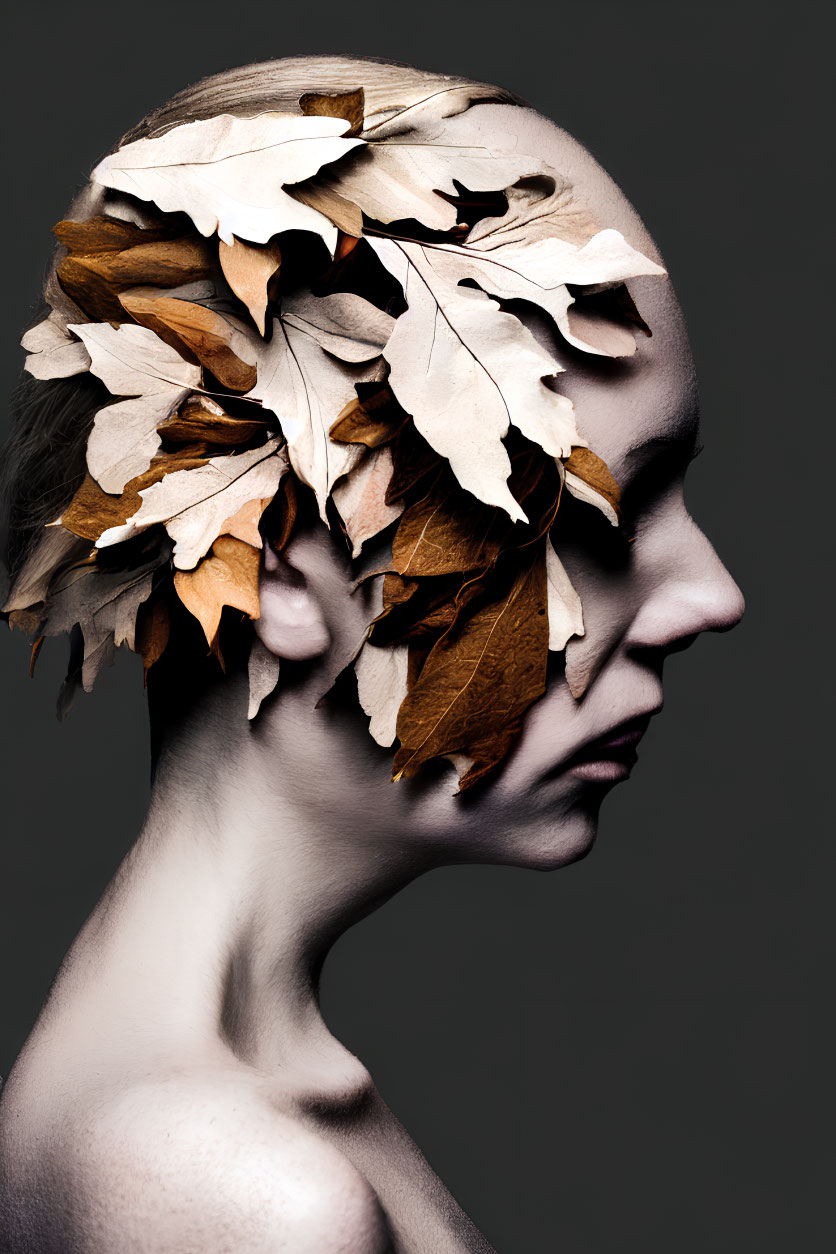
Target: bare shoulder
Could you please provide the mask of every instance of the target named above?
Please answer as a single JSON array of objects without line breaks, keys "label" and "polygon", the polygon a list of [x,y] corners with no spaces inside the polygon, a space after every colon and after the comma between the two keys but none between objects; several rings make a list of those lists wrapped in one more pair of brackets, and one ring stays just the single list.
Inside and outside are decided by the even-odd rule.
[{"label": "bare shoulder", "polygon": [[[133,1084],[114,1093],[102,1094],[67,1118],[65,1131],[52,1137],[53,1145],[40,1158],[39,1169],[12,1190],[12,1203],[25,1212],[34,1207],[40,1217],[41,1243],[17,1248],[70,1251],[81,1254],[217,1254],[267,1254],[284,1249],[299,1254],[386,1254],[391,1249],[383,1211],[369,1183],[339,1151],[275,1108],[254,1085],[244,1084],[236,1073],[183,1074]],[[22,1234],[29,1226],[30,1215],[20,1213],[12,1226]],[[45,1210],[53,1212],[47,1227],[41,1227]]]}]

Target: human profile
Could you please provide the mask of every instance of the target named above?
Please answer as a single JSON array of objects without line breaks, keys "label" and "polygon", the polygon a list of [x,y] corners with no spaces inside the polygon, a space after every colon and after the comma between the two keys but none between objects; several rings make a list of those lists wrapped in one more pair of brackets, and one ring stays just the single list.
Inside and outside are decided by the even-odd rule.
[{"label": "human profile", "polygon": [[618,188],[581,145],[508,91],[362,58],[320,57],[267,62],[204,79],[153,113],[104,158],[56,231],[60,247],[46,284],[47,312],[24,336],[31,378],[8,450],[10,624],[33,637],[33,665],[44,638],[69,633],[72,656],[58,704],[63,715],[123,643],[143,658],[155,748],[152,799],[145,827],[70,951],[1,1097],[0,1132],[12,1250],[483,1251],[490,1249],[379,1097],[365,1067],[325,1027],[316,992],[324,956],[341,932],[426,869],[467,860],[554,870],[588,853],[604,796],[630,774],[642,734],[662,703],[662,662],[704,632],[730,629],[742,615],[742,594],[684,505],[683,478],[697,447],[697,390],[682,315],[652,237]]}]

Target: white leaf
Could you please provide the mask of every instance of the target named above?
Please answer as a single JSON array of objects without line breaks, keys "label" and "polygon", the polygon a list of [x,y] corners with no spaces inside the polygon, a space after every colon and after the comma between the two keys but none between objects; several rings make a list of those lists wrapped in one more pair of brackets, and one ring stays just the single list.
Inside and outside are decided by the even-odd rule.
[{"label": "white leaf", "polygon": [[572,403],[546,386],[543,379],[561,368],[514,315],[501,312],[496,303],[482,292],[458,286],[446,277],[447,256],[419,244],[369,239],[379,258],[402,285],[409,308],[399,318],[383,354],[391,367],[389,383],[402,406],[413,416],[416,427],[438,453],[447,458],[460,484],[483,502],[503,507],[513,519],[525,520],[525,515],[506,486],[511,464],[502,441],[511,422],[554,457],[569,456],[572,447],[584,444],[576,429]]},{"label": "white leaf", "polygon": [[90,354],[90,370],[101,379],[112,394],[130,398],[102,408],[97,413],[87,446],[87,463],[91,474],[106,492],[120,493],[129,480],[147,469],[160,443],[156,428],[177,406],[190,390],[201,385],[201,368],[188,362],[147,328],[131,325],[114,328],[108,323],[72,324],[69,329],[79,335]]},{"label": "white leaf", "polygon": [[276,436],[257,449],[212,458],[204,465],[188,470],[169,472],[163,479],[140,492],[142,503],[140,508],[125,524],[106,530],[96,543],[100,549],[129,539],[151,526],[162,523],[175,543],[173,554],[175,567],[184,570],[193,569],[220,533],[224,523],[249,501],[273,496],[287,467],[286,457],[280,450],[281,440]]},{"label": "white leaf", "polygon": [[250,721],[256,716],[262,703],[274,690],[278,682],[280,667],[280,658],[270,651],[257,635],[253,634],[248,664],[248,674],[249,692],[247,717]]},{"label": "white leaf", "polygon": [[387,444],[370,451],[348,475],[336,483],[332,492],[332,497],[345,526],[353,547],[352,557],[358,557],[364,542],[378,534],[404,513],[404,500],[391,505],[386,504],[385,497],[394,470],[391,450]]},{"label": "white leaf", "polygon": [[39,380],[69,377],[89,369],[91,359],[83,343],[70,336],[66,321],[58,311],[53,310],[45,320],[28,330],[21,339],[21,346],[29,353],[24,364],[24,369]]},{"label": "white leaf", "polygon": [[335,161],[364,141],[341,137],[351,124],[345,119],[267,112],[248,119],[222,115],[177,126],[158,137],[136,140],[106,158],[93,170],[92,180],[156,204],[164,212],[186,212],[204,237],[216,233],[230,246],[234,236],[253,243],[266,243],[274,234],[296,228],[320,234],[333,254],[337,235],[336,227],[316,210],[291,198],[283,189],[315,175],[323,165]]},{"label": "white leaf", "polygon": [[371,142],[364,151],[354,154],[350,161],[325,171],[316,181],[317,185],[357,205],[369,217],[385,223],[413,217],[430,228],[443,231],[450,230],[457,222],[457,208],[436,194],[436,190],[452,195],[458,194],[453,179],[467,187],[486,192],[505,189],[524,176],[537,173],[543,162],[529,156],[494,152],[487,146],[465,146],[411,139],[407,141]]},{"label": "white leaf", "polygon": [[[332,354],[338,351],[344,356],[378,350],[361,339],[361,348],[352,350],[350,336],[334,334],[331,316],[338,307],[330,298],[288,301],[288,314],[274,321],[271,342],[259,347],[257,384],[248,395],[260,401],[277,416],[288,445],[288,456],[297,476],[314,490],[324,520],[327,498],[337,480],[355,466],[363,451],[358,447],[331,441],[329,430],[346,404],[356,398],[355,383],[373,378],[377,372],[376,365],[343,364]],[[355,320],[366,311],[370,327],[382,326],[380,312],[359,297],[351,297],[351,303],[343,302],[344,308],[351,311],[358,329],[363,323]],[[321,317],[312,306],[327,305]],[[333,350],[322,348],[320,338]],[[305,317],[298,315],[294,310],[303,310]]]},{"label": "white leaf", "polygon": [[356,659],[355,666],[360,704],[370,718],[369,731],[377,743],[384,747],[391,746],[396,738],[397,715],[401,704],[407,694],[408,645],[377,647],[367,640]]},{"label": "white leaf", "polygon": [[549,635],[549,650],[562,652],[571,636],[582,636],[584,632],[583,618],[581,601],[570,580],[568,575],[552,545],[551,540],[547,538],[546,561],[547,595]]},{"label": "white leaf", "polygon": [[339,292],[323,297],[317,297],[308,292],[301,291],[283,299],[282,318],[315,338],[323,349],[347,362],[366,362],[380,355],[394,328],[395,318],[355,294]]}]

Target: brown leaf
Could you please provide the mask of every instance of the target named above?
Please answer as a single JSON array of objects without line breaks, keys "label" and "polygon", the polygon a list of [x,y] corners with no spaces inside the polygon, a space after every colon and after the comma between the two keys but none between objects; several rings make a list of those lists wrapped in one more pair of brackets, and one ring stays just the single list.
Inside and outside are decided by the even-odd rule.
[{"label": "brown leaf", "polygon": [[154,458],[148,470],[128,482],[120,495],[107,494],[89,472],[62,516],[61,523],[68,531],[82,538],[95,541],[109,528],[124,524],[142,505],[141,491],[158,482],[169,472],[195,468],[206,464],[207,458],[186,447],[170,454],[164,454]]},{"label": "brown leaf", "polygon": [[136,322],[151,330],[176,351],[211,371],[223,386],[237,392],[246,392],[256,385],[257,374],[255,364],[244,361],[233,351],[230,342],[235,333],[229,322],[219,314],[193,302],[170,297],[147,297],[127,293],[120,298],[123,306]]},{"label": "brown leaf", "polygon": [[135,643],[137,652],[142,657],[144,669],[146,673],[162,655],[168,643],[170,632],[170,614],[167,600],[162,596],[153,601],[151,600],[141,605],[137,617]]},{"label": "brown leaf", "polygon": [[521,565],[518,554],[500,578],[490,582],[463,622],[459,622],[433,646],[399,712],[397,733],[401,743],[394,760],[394,779],[414,775],[425,761],[452,753],[465,754],[475,760],[459,784],[461,790],[473,785],[500,762],[518,734],[525,711],[544,692],[548,643],[544,544],[528,550],[529,560]]},{"label": "brown leaf", "polygon": [[617,515],[619,510],[620,498],[620,489],[604,461],[588,448],[578,447],[572,449],[571,456],[564,461],[565,469],[578,477],[607,501]]},{"label": "brown leaf", "polygon": [[259,524],[261,517],[272,498],[268,497],[251,500],[247,502],[233,515],[221,524],[220,534],[233,536],[258,549],[262,549],[262,537],[259,530]]},{"label": "brown leaf", "polygon": [[250,244],[233,237],[233,245],[227,245],[223,240],[219,240],[219,259],[223,273],[234,293],[247,307],[262,336],[265,334],[265,320],[267,305],[274,296],[275,281],[280,269],[282,257],[279,245],[275,240],[263,246]]},{"label": "brown leaf", "polygon": [[304,93],[298,102],[303,115],[343,118],[349,121],[351,125],[346,137],[354,137],[362,131],[364,123],[365,104],[363,87],[354,90],[334,94]]},{"label": "brown leaf", "polygon": [[185,400],[176,413],[163,421],[157,428],[158,433],[168,442],[174,444],[189,444],[202,441],[208,445],[231,447],[246,442],[265,430],[268,424],[262,419],[240,419],[231,417],[213,398],[194,394]]},{"label": "brown leaf", "polygon": [[219,536],[213,544],[210,555],[202,559],[196,569],[191,571],[177,571],[174,578],[175,590],[186,607],[200,622],[211,647],[217,635],[224,605],[239,609],[255,620],[260,614],[258,586],[260,550],[232,536]]},{"label": "brown leaf", "polygon": [[278,490],[271,503],[265,523],[265,535],[275,552],[281,552],[289,542],[298,512],[298,497],[295,478],[291,472],[281,478]]},{"label": "brown leaf", "polygon": [[62,288],[90,318],[97,321],[125,321],[124,311],[117,294],[140,284],[167,288],[210,277],[216,267],[210,243],[197,235],[182,236],[182,227],[139,228],[130,223],[98,216],[86,222],[61,221],[53,229],[60,242],[68,248],[68,255],[59,264],[57,274]]},{"label": "brown leaf", "polygon": [[364,391],[363,399],[352,400],[343,409],[330,429],[330,438],[340,443],[363,444],[370,448],[376,448],[391,441],[409,420],[409,416],[403,411],[387,386],[360,384],[356,386]]}]

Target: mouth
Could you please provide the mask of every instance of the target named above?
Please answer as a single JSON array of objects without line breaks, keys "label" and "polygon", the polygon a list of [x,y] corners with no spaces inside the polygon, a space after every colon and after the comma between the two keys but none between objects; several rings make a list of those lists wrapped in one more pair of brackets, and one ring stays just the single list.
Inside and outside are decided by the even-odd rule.
[{"label": "mouth", "polygon": [[576,778],[592,782],[613,783],[628,778],[637,760],[638,745],[647,728],[655,710],[625,721],[582,746],[564,765],[562,769],[569,772]]}]

